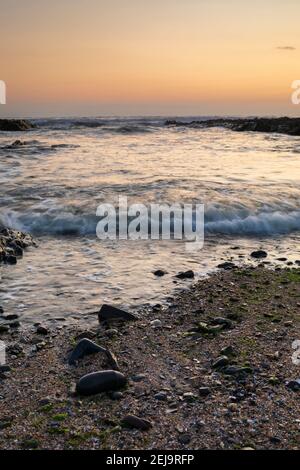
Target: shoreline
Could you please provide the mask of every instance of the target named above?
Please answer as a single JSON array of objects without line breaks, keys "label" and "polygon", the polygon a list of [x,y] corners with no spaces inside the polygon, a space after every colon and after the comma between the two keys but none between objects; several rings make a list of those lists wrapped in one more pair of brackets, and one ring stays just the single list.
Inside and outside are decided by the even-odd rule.
[{"label": "shoreline", "polygon": [[[292,362],[292,342],[300,339],[299,311],[300,307],[300,269],[295,267],[271,271],[262,266],[258,260],[258,266],[221,270],[194,284],[187,290],[176,295],[168,308],[158,304],[150,312],[141,310],[136,321],[119,323],[102,322],[97,328],[68,327],[63,331],[48,329],[37,323],[26,333],[17,327],[0,333],[0,339],[7,343],[8,369],[2,368],[0,380],[0,449],[156,449],[239,449],[243,448],[266,449],[295,449],[299,447],[299,428],[298,411],[300,367]],[[127,385],[119,390],[83,397],[74,393],[76,383],[85,374],[110,368],[111,364],[105,355],[98,353],[80,359],[75,366],[68,365],[68,356],[81,338],[86,338],[107,349],[116,357],[120,372],[127,378]],[[147,430],[142,430],[142,419]],[[139,419],[132,422],[133,416]]]}]

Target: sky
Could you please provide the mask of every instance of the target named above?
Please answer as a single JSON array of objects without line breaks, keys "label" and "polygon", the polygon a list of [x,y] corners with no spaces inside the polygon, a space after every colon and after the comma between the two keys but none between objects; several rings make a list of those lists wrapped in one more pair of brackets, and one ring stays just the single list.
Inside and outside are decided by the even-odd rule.
[{"label": "sky", "polygon": [[300,0],[41,0],[0,0],[0,80],[5,81],[7,89],[7,105],[0,105],[0,117],[26,117],[111,115],[300,115],[300,106],[291,104],[292,82],[300,78]]}]

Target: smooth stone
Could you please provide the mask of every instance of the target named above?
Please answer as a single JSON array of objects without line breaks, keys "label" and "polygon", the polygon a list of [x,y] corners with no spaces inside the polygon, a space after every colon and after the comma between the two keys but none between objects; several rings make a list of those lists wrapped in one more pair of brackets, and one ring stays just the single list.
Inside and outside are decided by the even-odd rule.
[{"label": "smooth stone", "polygon": [[152,328],[156,329],[157,328],[161,328],[162,326],[162,322],[158,319],[156,319],[152,321],[151,320],[150,324]]},{"label": "smooth stone", "polygon": [[129,427],[138,429],[144,431],[148,430],[152,427],[152,423],[149,421],[139,417],[132,415],[126,415],[122,420],[122,424]]},{"label": "smooth stone", "polygon": [[268,253],[266,251],[262,250],[256,250],[258,251],[254,251],[251,253],[251,257],[258,259],[266,258],[268,255]]},{"label": "smooth stone", "polygon": [[167,272],[163,270],[157,269],[159,270],[157,270],[153,272],[154,276],[161,277],[163,277],[166,273],[167,275]]},{"label": "smooth stone", "polygon": [[220,263],[217,267],[217,268],[226,270],[230,270],[236,268],[236,265],[234,263],[230,262],[223,262],[225,263]]},{"label": "smooth stone", "polygon": [[219,356],[221,357],[217,358],[215,362],[213,363],[212,368],[218,369],[226,366],[229,364],[229,360],[227,356]]},{"label": "smooth stone", "polygon": [[220,351],[222,356],[234,356],[235,354],[234,348],[230,345],[225,347]]},{"label": "smooth stone", "polygon": [[98,316],[99,322],[112,320],[116,320],[129,321],[136,320],[137,318],[136,316],[130,313],[115,307],[105,304],[103,304],[98,314]]},{"label": "smooth stone", "polygon": [[191,270],[189,270],[185,272],[179,272],[175,277],[179,279],[193,279],[195,276],[194,272]]},{"label": "smooth stone", "polygon": [[115,391],[125,387],[127,380],[125,376],[121,373],[117,371],[111,370],[105,371],[100,371],[88,374],[84,376],[80,379],[76,385],[76,392],[80,395],[88,396],[93,395],[104,392]]}]

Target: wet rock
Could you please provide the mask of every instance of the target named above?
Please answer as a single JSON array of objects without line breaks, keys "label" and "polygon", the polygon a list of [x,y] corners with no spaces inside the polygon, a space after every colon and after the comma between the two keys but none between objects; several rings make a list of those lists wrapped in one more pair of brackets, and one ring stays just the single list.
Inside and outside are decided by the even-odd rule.
[{"label": "wet rock", "polygon": [[286,387],[295,392],[299,392],[300,390],[300,379],[296,379],[298,380],[293,380],[289,381],[286,383]]},{"label": "wet rock", "polygon": [[193,279],[195,276],[194,272],[191,270],[190,270],[183,272],[179,272],[175,277],[179,279]]},{"label": "wet rock", "polygon": [[227,356],[219,356],[221,357],[217,358],[215,362],[213,363],[212,368],[217,369],[227,366],[229,364],[229,360]]},{"label": "wet rock", "polygon": [[262,259],[267,257],[268,255],[268,253],[266,251],[262,250],[257,250],[259,251],[254,251],[251,253],[251,257],[258,259]]},{"label": "wet rock", "polygon": [[125,376],[121,373],[113,370],[109,370],[105,371],[100,371],[88,374],[84,376],[77,382],[76,387],[76,392],[80,395],[88,396],[104,392],[115,391],[125,387],[127,380]]},{"label": "wet rock", "polygon": [[10,119],[0,119],[0,131],[10,132],[21,131],[26,131],[34,128],[35,127],[33,124],[26,120]]},{"label": "wet rock", "polygon": [[0,333],[5,333],[9,331],[9,326],[5,324],[0,324]]},{"label": "wet rock", "polygon": [[2,319],[8,321],[16,320],[20,317],[19,316],[18,314],[10,314],[6,315],[2,315]]},{"label": "wet rock", "polygon": [[49,332],[47,328],[41,325],[39,325],[36,330],[37,334],[44,335],[45,335],[45,336],[49,334]]},{"label": "wet rock", "polygon": [[132,415],[126,415],[122,420],[122,424],[127,427],[138,429],[144,431],[148,430],[152,427],[152,423],[149,421],[139,417]]},{"label": "wet rock", "polygon": [[237,267],[234,263],[230,262],[225,262],[223,263],[222,263],[217,266],[219,269],[230,270],[235,269]]},{"label": "wet rock", "polygon": [[153,274],[158,277],[163,277],[166,273],[167,275],[167,272],[163,270],[159,269],[155,271],[154,270]]},{"label": "wet rock", "polygon": [[10,372],[11,371],[11,367],[8,365],[0,365],[0,373]]},{"label": "wet rock", "polygon": [[101,352],[105,355],[110,365],[113,369],[118,370],[119,368],[117,360],[113,353],[112,353],[106,348],[100,346],[95,343],[87,338],[84,338],[79,341],[69,357],[68,361],[69,365],[75,365],[78,360],[88,355],[97,353]]},{"label": "wet rock", "polygon": [[105,304],[103,304],[98,314],[98,316],[99,322],[108,321],[115,321],[113,320],[130,321],[135,320],[138,318],[136,316],[130,313],[115,307]]}]

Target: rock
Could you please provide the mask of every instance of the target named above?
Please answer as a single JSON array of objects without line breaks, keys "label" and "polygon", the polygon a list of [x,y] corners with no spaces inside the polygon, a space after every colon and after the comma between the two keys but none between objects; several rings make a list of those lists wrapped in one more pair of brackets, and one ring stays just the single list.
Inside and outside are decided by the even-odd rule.
[{"label": "rock", "polygon": [[118,370],[119,368],[117,360],[113,354],[107,349],[98,345],[92,341],[86,338],[84,338],[79,341],[69,357],[68,361],[69,365],[74,365],[80,359],[87,355],[94,354],[99,352],[104,353],[110,365],[113,369]]},{"label": "rock", "polygon": [[230,356],[234,356],[236,355],[234,349],[231,345],[225,347],[220,351],[221,353],[221,355],[229,357]]},{"label": "rock", "polygon": [[20,317],[19,316],[18,314],[7,314],[9,315],[4,315],[3,314],[2,319],[8,321],[16,320]]},{"label": "rock", "polygon": [[193,279],[195,276],[194,272],[191,270],[189,270],[185,272],[179,272],[175,277],[179,279]]},{"label": "rock", "polygon": [[122,424],[127,427],[134,428],[144,431],[148,430],[152,427],[152,423],[149,421],[139,417],[132,415],[126,415],[122,420]]},{"label": "rock", "polygon": [[8,365],[0,365],[0,373],[10,372],[11,371],[11,367]]},{"label": "rock", "polygon": [[185,392],[183,395],[184,402],[185,401],[190,402],[190,403],[196,400],[197,398],[197,397],[194,393],[190,392]]},{"label": "rock", "polygon": [[199,390],[199,395],[204,397],[208,396],[211,392],[210,388],[206,387],[200,387]]},{"label": "rock", "polygon": [[158,319],[156,319],[152,321],[151,320],[150,324],[152,328],[157,329],[162,327],[162,322]]},{"label": "rock", "polygon": [[104,321],[115,321],[113,320],[130,321],[135,320],[138,318],[136,316],[130,313],[115,307],[105,304],[103,304],[98,314],[98,318],[100,323]]},{"label": "rock", "polygon": [[117,371],[111,370],[105,371],[100,371],[88,374],[84,376],[77,382],[76,387],[76,392],[80,395],[88,396],[104,392],[115,391],[125,387],[127,380],[125,376],[121,373]]},{"label": "rock", "polygon": [[0,119],[0,131],[10,132],[19,131],[26,131],[34,128],[35,127],[33,124],[26,120],[8,119]]},{"label": "rock", "polygon": [[1,316],[4,312],[4,310],[2,306],[0,306],[0,314]]},{"label": "rock", "polygon": [[251,253],[251,257],[258,259],[266,258],[268,255],[268,253],[266,251],[262,250],[257,250],[259,251],[254,251]]},{"label": "rock", "polygon": [[104,332],[105,336],[109,337],[107,338],[112,338],[118,335],[119,333],[117,329],[109,329]]},{"label": "rock", "polygon": [[155,399],[161,401],[166,401],[168,398],[167,392],[163,391],[156,393],[154,396]]},{"label": "rock", "polygon": [[219,264],[217,267],[217,268],[227,270],[231,270],[236,268],[237,267],[234,263],[230,262],[226,262]]},{"label": "rock", "polygon": [[9,326],[4,324],[0,324],[0,333],[5,333],[9,331]]},{"label": "rock", "polygon": [[124,397],[123,393],[119,391],[114,391],[116,392],[112,392],[110,396],[111,396],[111,399],[115,400],[119,400],[123,398]]},{"label": "rock", "polygon": [[287,382],[286,384],[287,388],[288,388],[295,392],[299,392],[300,390],[300,379],[296,379],[298,380],[292,380]]},{"label": "rock", "polygon": [[154,270],[153,274],[158,277],[163,277],[166,273],[167,275],[167,272],[163,270],[159,269],[155,271]]},{"label": "rock", "polygon": [[232,327],[232,323],[230,319],[219,317],[215,318],[211,321],[212,326],[213,325],[221,325],[225,328],[223,329],[231,329]]},{"label": "rock", "polygon": [[133,382],[140,382],[146,379],[148,377],[144,374],[139,374],[132,376],[131,379]]},{"label": "rock", "polygon": [[37,334],[44,335],[45,335],[45,336],[49,334],[49,332],[47,328],[41,325],[39,325],[36,330]]},{"label": "rock", "polygon": [[185,445],[189,444],[191,440],[191,436],[188,434],[181,434],[178,438],[178,440],[181,444]]},{"label": "rock", "polygon": [[248,374],[253,372],[252,368],[248,367],[243,367],[232,365],[230,366],[228,366],[223,369],[224,374],[229,375],[235,375]]},{"label": "rock", "polygon": [[229,360],[227,356],[219,356],[221,357],[217,358],[215,362],[213,363],[212,368],[217,369],[227,366],[229,364]]}]

